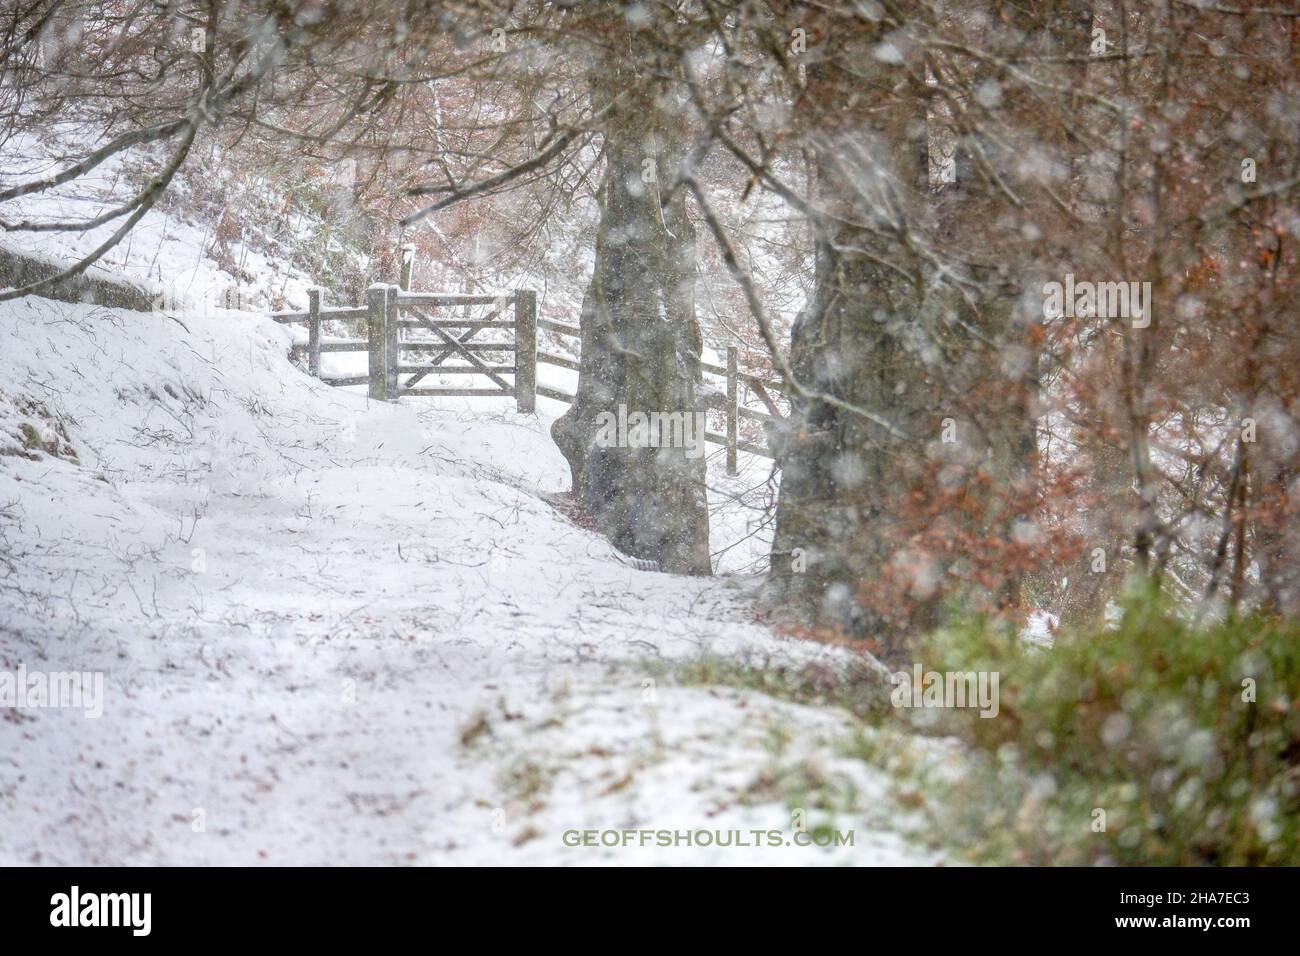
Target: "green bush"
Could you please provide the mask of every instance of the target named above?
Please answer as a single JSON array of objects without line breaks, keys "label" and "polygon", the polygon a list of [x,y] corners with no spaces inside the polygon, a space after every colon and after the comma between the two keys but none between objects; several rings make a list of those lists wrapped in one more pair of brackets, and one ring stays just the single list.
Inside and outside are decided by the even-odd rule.
[{"label": "green bush", "polygon": [[1300,624],[1245,617],[1194,627],[1157,595],[1146,592],[1127,601],[1117,629],[1061,635],[1051,649],[1029,646],[1001,627],[975,626],[938,633],[925,642],[922,659],[927,669],[999,672],[1000,713],[986,720],[969,711],[945,711],[941,727],[976,745],[982,755],[949,795],[968,832],[951,838],[968,843],[976,860],[1025,863],[1189,865],[1300,864]]}]

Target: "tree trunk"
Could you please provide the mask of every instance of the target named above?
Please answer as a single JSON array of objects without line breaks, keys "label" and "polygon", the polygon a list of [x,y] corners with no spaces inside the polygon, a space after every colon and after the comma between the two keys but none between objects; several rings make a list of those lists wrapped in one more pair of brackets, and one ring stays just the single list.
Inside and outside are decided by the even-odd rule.
[{"label": "tree trunk", "polygon": [[[974,176],[949,103],[909,92],[902,75],[924,75],[928,67],[915,62],[892,66],[869,42],[859,51],[836,49],[833,34],[821,65],[809,69],[807,100],[827,105],[821,121],[833,129],[817,142],[820,222],[814,298],[791,332],[791,365],[797,379],[817,395],[793,400],[790,419],[775,438],[782,479],[772,557],[774,588],[782,600],[852,634],[874,638],[885,657],[900,655],[911,637],[938,624],[945,605],[974,613],[1019,607],[1022,576],[1044,546],[1037,522],[1037,365],[1034,326],[1042,317],[1018,306],[1017,277],[989,249],[1014,248],[1019,240],[999,194],[983,176]],[[1065,24],[1048,16],[1034,27],[1054,46],[1059,32],[1077,35],[1084,21],[1076,7]],[[980,82],[979,74],[963,78],[967,88]],[[901,61],[915,54],[892,48]],[[856,113],[838,104],[858,103]]]},{"label": "tree trunk", "polygon": [[[618,117],[606,136],[607,167],[600,193],[601,214],[593,276],[584,297],[581,320],[582,356],[576,403],[552,426],[552,436],[571,467],[572,490],[616,547],[632,556],[657,561],[662,571],[709,575],[710,564],[703,433],[693,429],[703,421],[699,390],[702,341],[694,310],[695,243],[693,230],[686,216],[684,189],[662,203],[665,186],[673,181],[684,153],[682,133],[672,126],[680,120],[660,115],[649,96],[636,109]],[[659,435],[660,447],[612,447],[601,437],[603,417],[637,414],[683,415],[696,441],[676,443],[667,428]]]},{"label": "tree trunk", "polygon": [[[849,404],[883,414],[897,430],[911,436],[937,435],[940,419],[927,348],[922,289],[882,262],[902,266],[904,272],[916,265],[891,237],[880,211],[863,209],[863,193],[893,206],[895,221],[912,221],[923,164],[924,124],[916,125],[896,106],[880,110],[856,128],[817,142],[817,178],[820,207],[830,215],[817,240],[814,298],[792,329],[790,360],[795,379],[813,391],[838,401],[793,397],[790,417],[772,438],[782,477],[772,555],[774,592],[784,605],[851,634],[877,637],[932,615],[934,590],[919,578],[911,596],[918,604],[906,609],[874,601],[877,586],[906,563],[907,530],[897,510],[898,492],[913,484],[924,465],[925,444],[897,439],[883,426],[844,407]],[[810,86],[831,103],[847,89],[872,87],[842,70],[847,56],[841,55],[810,71]],[[865,219],[875,228],[861,228],[851,223]]]}]

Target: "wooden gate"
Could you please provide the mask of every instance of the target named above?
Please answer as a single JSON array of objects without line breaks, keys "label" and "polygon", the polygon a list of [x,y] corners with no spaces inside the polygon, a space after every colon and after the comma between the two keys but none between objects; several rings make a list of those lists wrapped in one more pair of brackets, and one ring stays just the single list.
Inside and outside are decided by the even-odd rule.
[{"label": "wooden gate", "polygon": [[[537,308],[535,291],[523,290],[497,294],[414,293],[383,283],[369,287],[365,307],[324,308],[320,289],[310,289],[307,311],[272,313],[275,320],[282,323],[307,322],[308,342],[294,347],[294,351],[307,356],[309,373],[334,386],[367,384],[369,397],[392,401],[404,396],[514,396],[520,412],[535,410]],[[341,352],[367,352],[368,372],[366,376],[322,377],[320,355]],[[367,338],[322,340],[321,325],[324,319],[362,319],[366,321]],[[487,379],[492,387],[420,386],[421,381],[432,373],[441,376],[479,376]],[[448,309],[461,311],[460,316],[443,314]],[[489,340],[477,339],[486,332]]]},{"label": "wooden gate", "polygon": [[[370,398],[392,401],[405,396],[450,396],[515,397],[519,411],[534,412],[537,395],[572,404],[574,396],[561,390],[537,385],[538,362],[578,371],[579,361],[537,348],[538,327],[581,340],[579,327],[538,318],[536,292],[527,290],[490,294],[408,292],[402,286],[379,283],[368,288],[365,305],[357,307],[325,307],[319,287],[308,290],[308,310],[271,313],[276,322],[308,324],[308,342],[293,346],[294,353],[307,356],[308,372],[333,386],[367,385]],[[779,382],[738,369],[738,348],[728,346],[726,367],[702,362],[703,373],[725,380],[726,395],[717,394],[707,407],[726,413],[726,434],[706,431],[705,440],[726,446],[728,474],[737,474],[737,451],[773,458],[767,446],[739,437],[742,419],[764,425],[785,417],[775,398],[783,390]],[[368,357],[368,374],[352,376],[322,376],[321,354],[364,351]],[[326,319],[365,319],[366,339],[322,339],[322,322]],[[426,386],[420,383],[429,376],[477,376],[491,383],[489,387]],[[748,408],[739,393],[742,388],[760,399],[767,411]],[[402,280],[409,285],[409,263],[404,261]]]}]

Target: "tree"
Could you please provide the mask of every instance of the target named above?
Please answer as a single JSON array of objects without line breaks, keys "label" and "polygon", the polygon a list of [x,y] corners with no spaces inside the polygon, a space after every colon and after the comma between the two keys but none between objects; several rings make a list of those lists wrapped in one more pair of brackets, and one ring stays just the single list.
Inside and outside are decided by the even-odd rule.
[{"label": "tree", "polygon": [[666,571],[695,574],[710,573],[705,468],[701,442],[693,448],[674,443],[668,425],[641,447],[611,447],[602,438],[602,423],[611,416],[656,415],[664,422],[702,416],[700,357],[702,340],[695,314],[695,240],[683,190],[665,191],[677,179],[687,146],[686,108],[671,52],[665,57],[662,43],[675,26],[674,14],[657,11],[592,72],[592,93],[605,117],[604,148],[606,170],[599,194],[601,218],[596,239],[594,272],[583,303],[581,372],[575,404],[552,426],[552,435],[571,466],[574,491],[614,544],[629,554],[655,561]]}]

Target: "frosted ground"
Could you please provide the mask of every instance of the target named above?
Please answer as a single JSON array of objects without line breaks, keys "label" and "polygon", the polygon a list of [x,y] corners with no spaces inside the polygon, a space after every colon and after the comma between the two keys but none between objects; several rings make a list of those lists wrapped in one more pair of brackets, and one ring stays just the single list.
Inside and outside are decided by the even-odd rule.
[{"label": "frosted ground", "polygon": [[[598,536],[574,524],[544,498],[567,484],[567,468],[546,433],[558,406],[520,417],[507,401],[384,404],[319,384],[287,361],[288,330],[243,312],[145,314],[27,298],[0,307],[0,599],[0,652],[8,669],[104,671],[105,716],[92,720],[73,710],[6,710],[0,723],[0,863],[116,864],[613,862],[931,863],[935,856],[907,833],[916,823],[891,802],[887,775],[837,756],[836,742],[853,724],[843,711],[798,706],[735,688],[675,686],[664,665],[712,654],[747,660],[842,659],[841,652],[777,636],[753,620],[747,598],[755,577],[683,578],[634,569]],[[856,831],[853,848],[569,848],[563,832],[587,828],[790,829],[790,806],[763,784],[790,768],[843,781],[854,800],[838,815],[809,810],[810,820]]]},{"label": "frosted ground", "polygon": [[[0,864],[862,863],[935,863],[916,818],[892,801],[889,776],[837,754],[855,721],[840,709],[803,707],[731,687],[676,686],[672,665],[715,656],[757,664],[814,661],[841,667],[845,653],[776,635],[754,619],[749,598],[768,543],[758,508],[768,495],[769,462],[741,454],[742,475],[729,480],[716,453],[709,466],[711,537],[719,577],[703,581],[638,570],[551,504],[569,474],[547,431],[564,406],[541,399],[537,416],[519,416],[511,400],[409,399],[394,407],[310,379],[287,360],[288,344],[304,335],[257,315],[211,308],[237,286],[240,300],[268,310],[278,299],[302,307],[309,278],[246,247],[238,259],[255,281],[237,281],[209,256],[211,228],[154,209],[95,271],[138,281],[177,309],[148,314],[28,298],[0,305],[0,670],[104,672],[104,717],[57,709],[0,709]],[[852,848],[566,848],[563,833],[583,829],[792,830],[790,795],[772,782],[790,778],[833,781],[843,812],[804,808],[806,823],[855,831]],[[68,185],[12,203],[10,214],[53,220],[97,215],[114,202],[133,168],[125,156]],[[10,140],[5,161],[12,176],[40,176],[63,166],[58,147],[75,129],[49,142]],[[40,234],[26,249],[65,263],[95,247],[112,227],[81,234]],[[542,381],[572,392],[574,373],[543,365]],[[360,356],[326,355],[327,372],[347,375]]]}]

